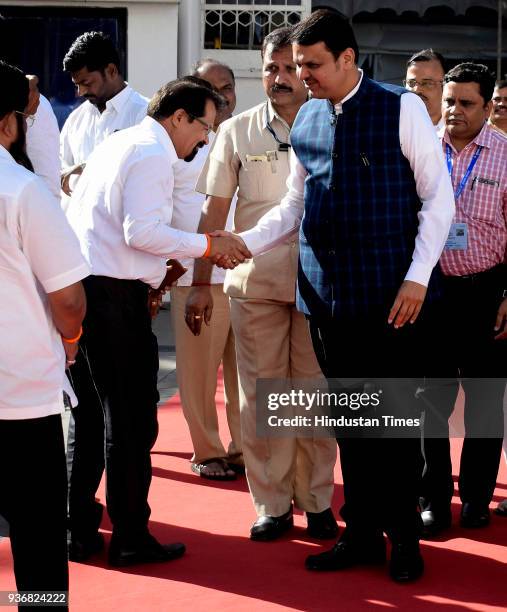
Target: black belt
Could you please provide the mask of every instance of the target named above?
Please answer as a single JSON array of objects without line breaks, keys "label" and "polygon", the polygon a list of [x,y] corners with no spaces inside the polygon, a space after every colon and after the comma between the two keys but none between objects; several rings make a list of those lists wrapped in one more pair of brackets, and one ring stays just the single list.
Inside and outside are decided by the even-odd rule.
[{"label": "black belt", "polygon": [[[507,267],[502,263],[501,263],[487,270],[467,275],[445,275],[444,278],[446,282],[453,282],[457,284],[474,284],[482,282],[491,278],[505,279]],[[507,288],[507,282],[505,284]]]}]

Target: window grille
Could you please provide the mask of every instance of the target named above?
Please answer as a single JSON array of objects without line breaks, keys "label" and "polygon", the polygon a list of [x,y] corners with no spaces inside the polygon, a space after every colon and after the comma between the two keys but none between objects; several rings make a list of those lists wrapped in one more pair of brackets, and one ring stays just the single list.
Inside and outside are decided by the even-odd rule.
[{"label": "window grille", "polygon": [[213,1],[207,0],[204,4],[204,47],[208,49],[241,49],[246,50],[259,49],[265,36],[273,30],[280,27],[293,25],[297,23],[310,12],[310,0],[229,0]]}]

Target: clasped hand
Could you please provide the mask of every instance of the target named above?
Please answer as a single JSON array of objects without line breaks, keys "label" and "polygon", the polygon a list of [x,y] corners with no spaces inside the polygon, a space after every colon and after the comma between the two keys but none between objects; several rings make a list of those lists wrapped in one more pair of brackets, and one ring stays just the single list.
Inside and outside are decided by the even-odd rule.
[{"label": "clasped hand", "polygon": [[252,258],[252,255],[241,238],[237,235],[227,231],[217,230],[210,233],[211,239],[211,247],[209,257],[211,262],[221,268],[228,269],[232,269],[247,259]]}]

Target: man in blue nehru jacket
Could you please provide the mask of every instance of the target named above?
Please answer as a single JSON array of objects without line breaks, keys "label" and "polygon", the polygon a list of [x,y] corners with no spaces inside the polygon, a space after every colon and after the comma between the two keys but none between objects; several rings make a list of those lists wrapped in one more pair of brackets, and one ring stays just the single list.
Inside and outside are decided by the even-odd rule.
[{"label": "man in blue nehru jacket", "polygon": [[[419,97],[400,87],[378,83],[366,77],[357,65],[358,48],[351,26],[335,12],[320,10],[296,26],[291,39],[298,76],[305,83],[313,98],[300,109],[291,132],[292,152],[288,194],[279,205],[266,214],[253,229],[240,234],[253,255],[270,248],[300,224],[300,252],[298,282],[298,309],[307,314],[316,355],[327,378],[410,378],[423,376],[432,357],[428,347],[432,304],[438,297],[438,280],[433,272],[447,237],[454,212],[453,194],[442,152],[424,103]],[[390,576],[397,581],[415,580],[423,574],[423,562],[419,549],[421,521],[418,511],[418,487],[421,473],[420,442],[417,436],[370,438],[359,435],[338,438],[344,484],[345,506],[340,510],[347,526],[341,538],[330,551],[308,557],[305,564],[309,570],[339,570],[360,564],[383,563],[386,555],[383,531],[391,538]]]}]

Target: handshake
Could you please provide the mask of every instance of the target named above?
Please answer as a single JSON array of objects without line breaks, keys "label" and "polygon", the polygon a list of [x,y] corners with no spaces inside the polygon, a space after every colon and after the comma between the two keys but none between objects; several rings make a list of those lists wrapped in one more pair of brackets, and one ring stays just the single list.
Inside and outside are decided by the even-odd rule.
[{"label": "handshake", "polygon": [[241,238],[237,235],[227,231],[217,230],[209,233],[211,239],[211,243],[208,257],[212,263],[221,268],[228,269],[233,269],[238,265],[248,259],[252,258],[252,255]]}]

